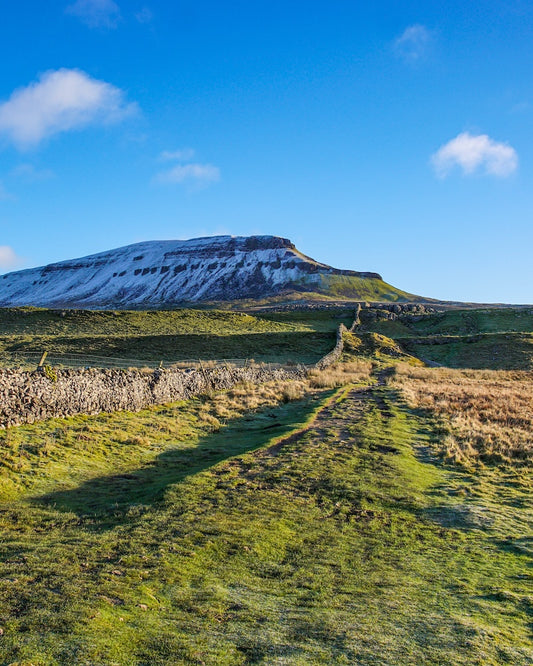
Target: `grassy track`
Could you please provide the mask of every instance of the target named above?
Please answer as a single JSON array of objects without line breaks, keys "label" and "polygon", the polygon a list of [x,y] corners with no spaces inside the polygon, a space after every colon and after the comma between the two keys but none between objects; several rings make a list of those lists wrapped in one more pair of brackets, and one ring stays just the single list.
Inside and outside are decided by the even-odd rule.
[{"label": "grassy track", "polygon": [[[246,414],[245,396],[217,396],[129,415],[85,417],[21,428],[9,433],[12,456],[3,476],[10,479],[11,497],[1,505],[2,548],[0,661],[49,665],[312,664],[530,664],[533,659],[531,632],[533,578],[530,574],[533,515],[529,476],[523,471],[494,469],[475,473],[444,466],[432,452],[436,430],[430,417],[410,411],[392,386],[355,391],[344,389],[277,406],[274,393],[257,397],[256,411]],[[36,442],[45,431],[42,444],[47,454],[41,454]]]}]

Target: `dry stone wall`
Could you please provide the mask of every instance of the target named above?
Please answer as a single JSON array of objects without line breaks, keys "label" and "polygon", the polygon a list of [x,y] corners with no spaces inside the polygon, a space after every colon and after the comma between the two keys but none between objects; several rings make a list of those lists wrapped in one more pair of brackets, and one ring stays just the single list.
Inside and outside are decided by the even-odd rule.
[{"label": "dry stone wall", "polygon": [[[213,390],[224,390],[244,381],[258,383],[274,380],[302,379],[307,375],[307,369],[303,366],[288,368],[273,368],[259,365],[239,368],[228,365],[218,365],[214,367],[179,370],[157,370],[152,373],[147,373],[136,370],[104,369],[91,368],[87,369],[53,370],[49,373],[37,371],[33,372],[11,369],[0,369],[0,429],[53,417],[62,418],[78,414],[94,414],[124,410],[137,411],[148,406],[181,400]],[[356,310],[354,323],[349,330],[342,324],[338,327],[336,344],[332,351],[325,355],[314,367],[323,370],[339,360],[343,351],[343,332],[355,329],[359,322],[360,306]]]},{"label": "dry stone wall", "polygon": [[335,347],[315,364],[315,368],[322,370],[330,366],[334,363],[338,361],[342,354],[344,349],[343,334],[348,331],[348,330],[344,324],[342,324],[338,327],[337,334],[337,338]]},{"label": "dry stone wall", "polygon": [[81,413],[92,414],[122,410],[137,411],[147,406],[185,399],[212,390],[228,389],[238,383],[245,381],[260,383],[276,379],[283,380],[305,377],[306,369],[297,367],[289,369],[254,366],[239,368],[228,366],[217,366],[210,368],[183,370],[160,370],[147,374],[139,371],[107,370],[102,369],[56,370],[49,374],[6,369],[0,370],[0,427],[7,427],[54,417],[66,417]]}]

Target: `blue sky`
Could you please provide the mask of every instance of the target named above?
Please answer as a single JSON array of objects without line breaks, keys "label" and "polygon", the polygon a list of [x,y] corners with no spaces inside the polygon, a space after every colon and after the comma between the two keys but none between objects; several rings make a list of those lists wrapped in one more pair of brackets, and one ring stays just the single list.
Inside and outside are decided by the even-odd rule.
[{"label": "blue sky", "polygon": [[533,303],[533,187],[533,4],[528,1],[443,2],[269,1],[140,0],[20,0],[4,8],[0,31],[0,272],[81,256],[143,240],[187,238],[217,234],[273,234],[291,238],[302,251],[335,267],[377,271],[395,286],[430,297],[467,301]]}]

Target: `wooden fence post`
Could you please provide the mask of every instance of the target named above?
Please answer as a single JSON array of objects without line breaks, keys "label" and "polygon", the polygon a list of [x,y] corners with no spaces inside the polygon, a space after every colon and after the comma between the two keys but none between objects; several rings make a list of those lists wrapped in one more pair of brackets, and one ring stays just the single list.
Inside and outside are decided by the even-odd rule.
[{"label": "wooden fence post", "polygon": [[42,355],[37,368],[38,370],[42,369],[43,366],[48,353],[46,350]]}]

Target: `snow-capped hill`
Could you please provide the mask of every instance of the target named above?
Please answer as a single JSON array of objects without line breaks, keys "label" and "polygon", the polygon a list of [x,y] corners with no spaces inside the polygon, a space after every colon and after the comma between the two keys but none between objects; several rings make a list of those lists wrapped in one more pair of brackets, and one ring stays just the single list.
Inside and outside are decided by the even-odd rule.
[{"label": "snow-capped hill", "polygon": [[323,292],[328,277],[340,276],[356,278],[358,283],[362,281],[379,282],[385,286],[378,274],[339,270],[313,260],[300,253],[288,239],[272,236],[242,237],[221,236],[179,241],[159,241],[143,242],[85,257],[6,274],[0,277],[0,306],[34,305],[50,307],[112,307],[116,308],[172,306],[177,303],[232,300],[247,298],[263,298],[290,291]]}]

